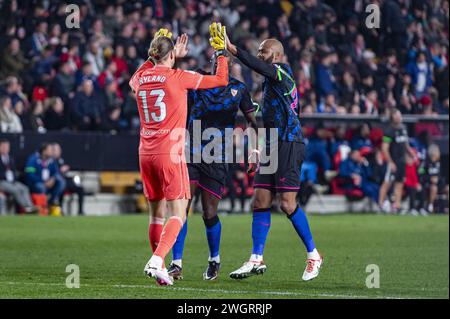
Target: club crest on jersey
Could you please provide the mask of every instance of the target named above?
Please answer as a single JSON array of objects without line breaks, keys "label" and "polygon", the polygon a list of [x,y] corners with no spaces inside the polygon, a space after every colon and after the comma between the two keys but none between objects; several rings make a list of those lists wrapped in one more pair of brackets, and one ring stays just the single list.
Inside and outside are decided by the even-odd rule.
[{"label": "club crest on jersey", "polygon": [[233,89],[231,89],[231,93],[233,97],[235,97],[238,91],[239,90]]}]

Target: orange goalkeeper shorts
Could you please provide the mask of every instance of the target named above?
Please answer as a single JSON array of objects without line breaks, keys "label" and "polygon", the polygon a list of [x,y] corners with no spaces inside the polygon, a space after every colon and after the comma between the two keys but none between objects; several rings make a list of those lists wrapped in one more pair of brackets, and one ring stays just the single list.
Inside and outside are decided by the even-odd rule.
[{"label": "orange goalkeeper shorts", "polygon": [[140,172],[143,184],[145,197],[150,201],[158,201],[164,199],[168,200],[185,199],[190,199],[190,192],[189,179],[187,167],[185,160],[184,155],[166,154],[142,154],[139,156],[140,168]]}]

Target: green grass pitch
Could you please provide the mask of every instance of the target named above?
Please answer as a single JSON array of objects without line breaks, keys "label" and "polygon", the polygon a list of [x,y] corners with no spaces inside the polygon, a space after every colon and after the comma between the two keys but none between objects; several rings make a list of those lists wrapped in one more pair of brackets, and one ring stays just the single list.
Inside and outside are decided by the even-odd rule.
[{"label": "green grass pitch", "polygon": [[[287,218],[274,214],[265,252],[265,261],[268,266],[266,274],[241,281],[231,280],[227,275],[249,257],[251,245],[251,215],[221,216],[223,230],[221,252],[222,270],[217,281],[203,282],[202,277],[208,254],[203,223],[199,215],[190,216],[184,262],[184,280],[175,282],[174,287],[158,287],[154,282],[143,275],[143,268],[150,255],[147,237],[147,217],[140,215],[110,217],[56,218],[31,216],[25,217],[10,216],[0,218],[0,298],[242,298],[449,298],[449,216],[414,217],[404,216],[353,215],[311,216],[310,221],[317,246],[324,256],[324,263],[320,276],[311,282],[302,282],[301,277],[304,267],[304,248]],[[70,289],[65,286],[67,264],[77,264],[80,268],[80,289]],[[367,275],[366,266],[370,264],[378,265],[380,272],[380,288],[368,289],[365,284]]]}]

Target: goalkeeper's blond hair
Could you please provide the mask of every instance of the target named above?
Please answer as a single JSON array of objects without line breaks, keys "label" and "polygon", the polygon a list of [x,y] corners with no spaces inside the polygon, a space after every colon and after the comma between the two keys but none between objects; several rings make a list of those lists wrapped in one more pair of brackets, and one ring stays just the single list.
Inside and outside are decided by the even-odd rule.
[{"label": "goalkeeper's blond hair", "polygon": [[173,42],[170,38],[166,37],[158,37],[154,39],[153,39],[150,45],[150,47],[148,51],[148,55],[155,63],[165,60],[165,59],[168,55],[175,47]]}]

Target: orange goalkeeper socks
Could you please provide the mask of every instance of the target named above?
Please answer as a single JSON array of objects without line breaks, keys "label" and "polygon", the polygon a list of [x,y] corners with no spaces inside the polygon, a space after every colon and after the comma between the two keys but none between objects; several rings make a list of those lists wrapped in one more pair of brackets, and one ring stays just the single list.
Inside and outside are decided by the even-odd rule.
[{"label": "orange goalkeeper socks", "polygon": [[163,228],[165,219],[163,218],[152,217],[151,221],[149,225],[149,240],[152,251],[152,252],[156,252],[155,251],[158,246]]},{"label": "orange goalkeeper socks", "polygon": [[183,222],[181,218],[176,216],[171,216],[168,220],[162,231],[159,243],[155,251],[154,250],[154,255],[161,257],[164,260],[166,256],[172,248],[183,225]]}]

